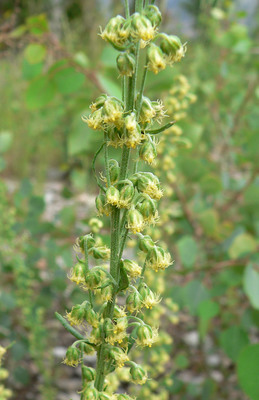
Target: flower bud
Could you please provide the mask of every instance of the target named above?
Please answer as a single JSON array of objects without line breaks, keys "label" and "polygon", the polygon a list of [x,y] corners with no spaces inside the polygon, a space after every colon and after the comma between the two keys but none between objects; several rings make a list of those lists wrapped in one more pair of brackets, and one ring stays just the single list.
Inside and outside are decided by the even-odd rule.
[{"label": "flower bud", "polygon": [[161,35],[162,39],[160,45],[161,50],[167,55],[168,61],[168,62],[172,63],[180,61],[182,57],[184,57],[186,50],[186,46],[182,45],[181,41],[178,36],[173,35],[169,35],[163,34]]},{"label": "flower bud", "polygon": [[124,366],[125,362],[129,360],[128,356],[127,355],[121,348],[113,346],[108,351],[109,356],[115,361],[116,365],[116,366],[120,368]]},{"label": "flower bud", "polygon": [[89,303],[86,301],[81,304],[74,305],[70,313],[67,313],[66,318],[67,318],[71,325],[81,325],[85,320],[86,303]]},{"label": "flower bud", "polygon": [[135,68],[135,59],[133,55],[127,52],[123,52],[119,54],[117,58],[117,67],[120,73],[120,75],[125,76],[131,77],[133,75]]},{"label": "flower bud", "polygon": [[82,116],[82,121],[88,124],[89,128],[91,128],[95,130],[101,130],[103,126],[103,122],[102,111],[101,109],[98,109],[89,116],[88,117],[84,116]]},{"label": "flower bud", "polygon": [[122,123],[122,116],[123,112],[122,103],[117,99],[113,97],[111,97],[106,100],[102,109],[102,114],[105,125],[106,124],[114,125],[118,127],[121,127]]},{"label": "flower bud", "polygon": [[147,374],[144,370],[140,365],[134,364],[130,369],[130,373],[132,380],[135,384],[137,384],[144,385],[147,380]]},{"label": "flower bud", "polygon": [[98,286],[100,286],[102,281],[104,277],[103,275],[104,275],[103,271],[98,268],[99,267],[95,267],[86,273],[85,284],[88,289],[94,290],[98,288]]},{"label": "flower bud", "polygon": [[137,124],[135,130],[130,130],[126,128],[126,130],[123,137],[123,141],[125,145],[129,148],[136,148],[137,145],[140,144],[143,138],[143,135],[141,134],[141,130],[139,125]]},{"label": "flower bud", "polygon": [[137,338],[136,342],[138,346],[144,347],[146,346],[151,347],[153,343],[157,340],[157,332],[152,330],[152,328],[148,325],[140,325],[137,329]]},{"label": "flower bud", "polygon": [[106,199],[107,203],[112,205],[114,206],[118,206],[119,202],[119,200],[120,194],[118,189],[113,186],[111,186],[107,189],[106,194]]},{"label": "flower bud", "polygon": [[100,323],[97,328],[93,328],[90,335],[90,338],[89,338],[91,342],[92,343],[96,345],[97,345],[101,344],[103,340],[102,333],[102,326]]},{"label": "flower bud", "polygon": [[83,389],[80,400],[98,400],[99,395],[99,391],[94,387],[92,383],[89,384],[88,383],[84,389]]},{"label": "flower bud", "polygon": [[111,319],[110,318],[106,318],[103,324],[103,329],[105,336],[105,338],[106,342],[110,343],[109,338],[113,336],[114,330],[114,326]]},{"label": "flower bud", "polygon": [[153,72],[156,74],[165,69],[166,67],[166,61],[164,55],[162,51],[158,46],[153,43],[151,43],[147,51],[147,59],[148,61],[147,66],[148,70]]},{"label": "flower bud", "polygon": [[93,309],[88,302],[88,305],[85,310],[85,318],[86,320],[92,327],[97,328],[99,324],[99,319],[98,315]]},{"label": "flower bud", "polygon": [[101,37],[105,40],[111,43],[115,48],[124,46],[130,34],[129,27],[126,27],[125,23],[125,19],[122,16],[118,15],[110,20],[106,26],[103,32],[101,32]]},{"label": "flower bud", "polygon": [[156,146],[152,139],[148,138],[150,139],[146,140],[145,141],[140,147],[139,152],[140,159],[141,159],[149,164],[153,164],[157,156]]},{"label": "flower bud", "polygon": [[83,263],[82,262],[78,262],[73,268],[70,272],[68,276],[68,277],[71,281],[77,283],[75,284],[80,284],[85,282],[85,267]]},{"label": "flower bud", "polygon": [[99,395],[98,400],[114,400],[114,396],[107,394],[109,393],[103,392],[99,392]]},{"label": "flower bud", "polygon": [[[103,226],[103,222],[98,218],[91,218],[89,221],[89,225],[94,233],[99,233],[100,230]],[[93,246],[92,244],[91,248]]]},{"label": "flower bud", "polygon": [[107,94],[103,94],[99,96],[95,101],[95,102],[90,105],[90,108],[92,112],[93,112],[101,108],[104,104],[108,97]]},{"label": "flower bud", "polygon": [[110,204],[107,204],[106,200],[106,196],[103,194],[99,194],[96,198],[95,203],[96,201],[96,206],[98,213],[99,216],[101,216],[104,214],[107,216],[109,216],[112,211],[112,208]]},{"label": "flower bud", "polygon": [[141,275],[142,269],[137,263],[131,260],[126,259],[122,261],[121,260],[121,265],[122,265],[124,269],[131,278],[135,278]]},{"label": "flower bud", "polygon": [[143,96],[142,100],[140,113],[139,118],[140,122],[144,124],[147,123],[151,123],[153,117],[154,118],[156,114],[151,102],[147,97]]},{"label": "flower bud", "polygon": [[159,295],[153,293],[151,289],[150,289],[144,282],[140,284],[139,288],[139,292],[143,300],[142,302],[144,306],[148,309],[152,309],[152,307],[158,304],[161,300],[161,299],[159,296]]},{"label": "flower bud", "polygon": [[145,8],[144,12],[145,16],[149,19],[152,25],[152,26],[156,27],[159,26],[162,20],[162,16],[160,11],[158,7],[154,5],[149,5]]},{"label": "flower bud", "polygon": [[91,355],[95,352],[94,347],[87,343],[83,343],[83,345],[81,345],[83,352],[87,355]]},{"label": "flower bud", "polygon": [[115,127],[109,128],[111,129],[107,129],[108,137],[109,138],[108,145],[112,146],[115,148],[121,147],[123,146],[123,142],[120,131]]},{"label": "flower bud", "polygon": [[114,318],[118,318],[126,316],[126,314],[124,308],[122,308],[117,305],[115,305],[114,310]]},{"label": "flower bud", "polygon": [[143,172],[135,174],[135,178],[133,175],[133,179],[135,180],[137,187],[140,192],[148,194],[152,199],[158,200],[162,197],[163,193],[160,187],[159,179],[153,174],[149,172]]},{"label": "flower bud", "polygon": [[131,34],[133,38],[137,40],[141,39],[144,41],[148,41],[154,38],[155,32],[155,28],[153,27],[151,22],[145,15],[137,13],[134,13],[131,17]]},{"label": "flower bud", "polygon": [[113,159],[110,159],[109,162],[109,173],[112,186],[117,180],[118,180],[120,172],[120,169],[118,161]]},{"label": "flower bud", "polygon": [[137,234],[135,233],[140,232],[144,229],[145,225],[144,219],[142,215],[139,211],[134,208],[132,208],[128,211],[127,218],[127,224],[126,226],[132,233]]},{"label": "flower bud", "polygon": [[120,189],[119,204],[119,208],[129,208],[133,199],[135,192],[135,191],[134,187],[132,183],[128,183],[130,184],[126,184]]},{"label": "flower bud", "polygon": [[94,380],[95,378],[95,369],[85,366],[82,366],[81,370],[82,372],[82,377],[84,381],[89,382]]},{"label": "flower bud", "polygon": [[90,249],[89,254],[91,254],[95,259],[99,259],[106,260],[110,258],[110,249],[106,246],[100,246],[98,247],[94,247]]},{"label": "flower bud", "polygon": [[151,249],[150,249],[147,255],[146,261],[146,265],[147,267],[152,269],[157,272],[159,270],[163,270],[173,263],[172,262],[170,254],[163,249],[164,248],[157,246],[155,246]]},{"label": "flower bud", "polygon": [[[112,285],[111,285],[109,280],[106,281],[108,282],[104,281],[103,286],[100,290],[100,294],[102,301],[110,301],[112,298],[113,293],[113,289]],[[109,282],[109,284],[107,285],[105,284]]]},{"label": "flower bud", "polygon": [[131,313],[135,312],[140,310],[142,306],[142,298],[139,292],[134,290],[132,293],[130,293],[126,299],[126,304],[127,310]]},{"label": "flower bud", "polygon": [[95,240],[91,234],[86,234],[88,235],[80,236],[80,237],[76,239],[76,246],[78,246],[80,250],[78,250],[84,254],[85,248],[85,246],[87,250],[94,246],[95,242]]},{"label": "flower bud", "polygon": [[156,202],[149,197],[148,195],[141,203],[138,203],[137,208],[139,210],[143,217],[145,222],[148,224],[155,224],[158,220],[159,219],[158,214]]},{"label": "flower bud", "polygon": [[63,363],[69,366],[70,366],[74,367],[78,365],[80,361],[80,350],[75,346],[69,346],[67,350],[65,359],[64,359]]},{"label": "flower bud", "polygon": [[152,248],[156,245],[155,244],[151,238],[150,236],[146,235],[141,235],[138,243],[139,247],[140,250],[146,253]]}]

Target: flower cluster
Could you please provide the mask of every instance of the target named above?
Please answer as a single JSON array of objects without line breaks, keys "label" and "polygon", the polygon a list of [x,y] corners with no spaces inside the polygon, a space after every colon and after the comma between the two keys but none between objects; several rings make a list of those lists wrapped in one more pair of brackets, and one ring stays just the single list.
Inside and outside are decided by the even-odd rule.
[{"label": "flower cluster", "polygon": [[[58,314],[58,318],[77,340],[68,348],[64,363],[70,366],[82,365],[82,384],[81,399],[116,400],[131,400],[127,394],[114,394],[114,388],[109,383],[109,376],[114,371],[128,367],[129,380],[142,386],[148,382],[147,370],[130,360],[130,352],[132,348],[148,348],[159,342],[158,325],[143,312],[159,308],[161,299],[160,290],[152,290],[148,282],[150,273],[159,275],[156,282],[160,283],[159,274],[172,264],[171,256],[167,251],[144,232],[159,221],[158,202],[164,194],[158,177],[147,169],[156,162],[158,151],[158,141],[153,137],[168,128],[168,124],[161,126],[166,111],[161,100],[151,100],[144,95],[144,84],[147,71],[158,72],[167,66],[179,61],[184,55],[186,48],[177,37],[158,33],[158,27],[161,21],[161,13],[157,7],[138,0],[136,4],[136,12],[132,15],[126,10],[127,19],[121,16],[112,18],[101,33],[101,37],[120,52],[117,58],[117,66],[123,83],[124,91],[121,99],[104,94],[99,96],[90,106],[91,114],[82,118],[92,129],[103,131],[103,142],[94,159],[104,150],[104,171],[96,177],[100,191],[96,199],[98,217],[91,220],[92,231],[95,235],[87,234],[78,238],[74,247],[78,254],[76,263],[68,275],[69,279],[86,292],[86,299],[80,304],[76,304],[66,315],[65,319]],[[137,249],[140,255],[140,263],[124,257],[124,249],[129,235],[135,235]],[[98,219],[103,216],[110,217],[110,243],[108,247],[97,234],[102,227],[102,222]],[[139,51],[145,52],[147,61],[143,73],[142,79],[137,80]],[[88,368],[85,364],[85,356],[96,351],[97,357],[96,369]],[[120,161],[109,157],[109,146],[114,147],[120,155]],[[148,165],[141,170],[139,166],[141,161]],[[138,88],[138,81],[142,82]]]}]

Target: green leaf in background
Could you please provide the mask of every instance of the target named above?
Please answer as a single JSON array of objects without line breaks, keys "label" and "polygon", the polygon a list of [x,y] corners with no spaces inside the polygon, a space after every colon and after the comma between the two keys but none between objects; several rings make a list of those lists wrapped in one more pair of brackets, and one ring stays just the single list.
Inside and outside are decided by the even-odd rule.
[{"label": "green leaf in background", "polygon": [[26,48],[24,52],[25,59],[26,59],[28,63],[33,64],[37,64],[41,62],[45,59],[46,55],[46,49],[43,45],[39,44],[29,44]]},{"label": "green leaf in background", "polygon": [[240,352],[245,346],[249,344],[249,339],[247,333],[239,326],[231,326],[231,327],[221,332],[220,335],[219,340],[221,348],[224,350],[228,357],[234,361],[236,361],[238,357]]},{"label": "green leaf in background", "polygon": [[178,370],[179,369],[185,369],[189,366],[189,362],[188,358],[185,353],[181,352],[180,353],[179,352],[175,358],[174,357],[174,362]]},{"label": "green leaf in background", "polygon": [[47,76],[41,76],[32,81],[27,90],[26,95],[26,103],[28,108],[32,110],[41,108],[46,106],[53,98],[55,94],[55,89],[53,85]]},{"label": "green leaf in background", "polygon": [[259,344],[253,344],[247,346],[243,349],[239,355],[237,362],[237,373],[239,381],[241,387],[251,400],[259,400]]},{"label": "green leaf in background", "polygon": [[212,194],[212,195],[217,193],[221,191],[222,189],[222,183],[219,178],[219,177],[213,174],[209,174],[204,176],[203,176],[200,182],[201,187],[204,192],[209,195]]},{"label": "green leaf in background", "polygon": [[116,68],[116,59],[118,55],[118,51],[113,48],[109,46],[105,46],[101,55],[101,61],[104,66],[112,68]]},{"label": "green leaf in background", "polygon": [[219,224],[218,219],[219,221],[218,213],[213,209],[208,209],[198,214],[198,217],[205,234],[211,237],[216,237],[218,236]]},{"label": "green leaf in background", "polygon": [[248,187],[244,193],[244,204],[247,206],[252,207],[250,206],[255,206],[257,207],[259,203],[259,186],[253,185],[252,185]]},{"label": "green leaf in background", "polygon": [[26,59],[23,59],[22,66],[22,74],[24,79],[27,80],[31,80],[42,73],[43,65],[43,63],[34,64],[30,64]]},{"label": "green leaf in background", "polygon": [[80,51],[81,52],[77,52],[74,56],[74,61],[79,65],[84,68],[87,68],[89,65],[89,60],[87,56],[84,52]]},{"label": "green leaf in background", "polygon": [[31,16],[26,19],[26,23],[27,27],[31,33],[36,35],[40,35],[43,33],[48,31],[48,23],[46,15],[42,13],[43,14],[35,15]]},{"label": "green leaf in background", "polygon": [[257,271],[252,263],[248,265],[247,266],[245,270],[243,281],[244,290],[250,301],[250,302],[255,309],[259,309],[259,272],[258,268]]},{"label": "green leaf in background", "polygon": [[86,111],[79,115],[76,115],[72,123],[71,128],[68,135],[68,153],[70,156],[74,156],[81,153],[87,151],[91,152],[94,147],[95,149],[100,139],[100,132],[93,132],[93,130],[89,128],[87,124],[82,122],[81,115],[86,115],[90,111]]},{"label": "green leaf in background", "polygon": [[119,86],[113,81],[111,79],[104,76],[100,74],[98,74],[98,78],[100,82],[100,83],[104,89],[109,95],[114,96],[120,99],[121,97],[121,90]]},{"label": "green leaf in background", "polygon": [[198,307],[198,314],[200,318],[199,321],[199,332],[201,337],[203,338],[206,334],[208,330],[210,320],[216,316],[219,312],[219,306],[217,303],[210,300],[206,300],[202,302],[201,302]]},{"label": "green leaf in background", "polygon": [[53,81],[56,85],[58,89],[61,94],[69,94],[78,91],[79,88],[84,84],[85,80],[85,75],[77,71],[72,67],[68,67],[57,71],[56,72],[53,78]]},{"label": "green leaf in background", "polygon": [[0,133],[0,154],[2,154],[9,150],[11,146],[13,140],[13,136],[11,132],[5,131],[1,132]]},{"label": "green leaf in background", "polygon": [[203,301],[208,300],[210,296],[208,291],[205,287],[201,282],[197,280],[192,280],[194,281],[191,281],[186,285],[184,289],[185,299],[185,303],[189,310],[192,315],[198,315],[198,312],[199,306]]},{"label": "green leaf in background", "polygon": [[177,247],[181,261],[185,267],[189,268],[193,266],[196,260],[197,256],[198,248],[196,243],[194,239],[189,235],[184,235],[177,243]]},{"label": "green leaf in background", "polygon": [[256,242],[254,238],[254,237],[249,234],[245,233],[242,233],[235,237],[230,247],[229,248],[228,253],[231,259],[236,259],[248,253],[252,252],[256,250]]}]

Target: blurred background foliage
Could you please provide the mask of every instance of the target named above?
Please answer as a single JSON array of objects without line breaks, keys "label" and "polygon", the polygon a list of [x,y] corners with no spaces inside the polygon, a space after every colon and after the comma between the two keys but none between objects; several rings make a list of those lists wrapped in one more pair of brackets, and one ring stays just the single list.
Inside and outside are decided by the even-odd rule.
[{"label": "blurred background foliage", "polygon": [[[161,139],[159,161],[155,167],[165,188],[166,195],[161,204],[159,229],[155,228],[155,236],[162,238],[171,251],[175,262],[163,284],[164,297],[179,305],[166,308],[161,320],[161,329],[174,339],[173,343],[165,339],[155,347],[151,358],[144,354],[156,385],[149,382],[143,386],[139,395],[141,399],[181,400],[200,399],[259,400],[259,343],[259,259],[258,252],[259,220],[258,101],[259,97],[258,70],[258,6],[256,2],[204,0],[161,2],[167,31],[179,34],[188,42],[188,52],[182,63],[157,75],[148,74],[147,95],[155,100],[162,93],[165,103],[171,98],[168,90],[178,86],[180,74],[187,77],[189,91],[197,97],[195,104],[185,104],[181,90],[170,95],[174,98],[171,116],[178,115],[174,135],[167,134]],[[112,15],[123,12],[121,1],[48,0],[18,1],[2,0],[0,6],[1,17],[0,38],[1,99],[0,142],[0,168],[2,176],[0,184],[0,257],[1,275],[0,340],[3,345],[11,345],[4,362],[10,374],[6,384],[13,390],[13,399],[74,399],[78,376],[67,367],[60,365],[65,348],[70,339],[54,319],[54,311],[65,309],[82,298],[83,294],[67,284],[66,276],[73,263],[72,245],[76,236],[87,233],[95,212],[93,204],[97,189],[91,170],[91,163],[101,138],[81,122],[81,115],[88,112],[91,101],[102,91],[120,97],[120,84],[115,67],[116,52],[102,42],[96,33]]]}]

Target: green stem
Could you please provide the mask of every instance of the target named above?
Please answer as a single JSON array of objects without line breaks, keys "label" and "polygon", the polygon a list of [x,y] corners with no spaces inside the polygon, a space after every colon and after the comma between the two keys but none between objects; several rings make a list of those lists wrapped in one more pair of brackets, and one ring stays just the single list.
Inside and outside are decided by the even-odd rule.
[{"label": "green stem", "polygon": [[[61,316],[58,312],[55,312],[55,315],[56,317],[61,323],[66,330],[70,332],[73,336],[79,340],[85,340],[84,336],[80,333],[74,328],[72,328],[66,320],[66,319]],[[91,343],[87,342],[88,344],[92,345]]]},{"label": "green stem", "polygon": [[130,14],[129,4],[129,0],[125,0],[125,14],[126,18],[129,18]]},{"label": "green stem", "polygon": [[108,154],[108,136],[106,131],[105,133],[105,149],[104,147],[105,153],[105,168],[107,183],[107,187],[109,188],[111,184],[110,177],[109,169]]},{"label": "green stem", "polygon": [[139,116],[142,104],[142,100],[144,91],[145,83],[147,75],[148,70],[146,65],[145,65],[143,74],[140,88],[139,92],[138,99],[136,107],[137,111],[137,118],[138,120]]}]

